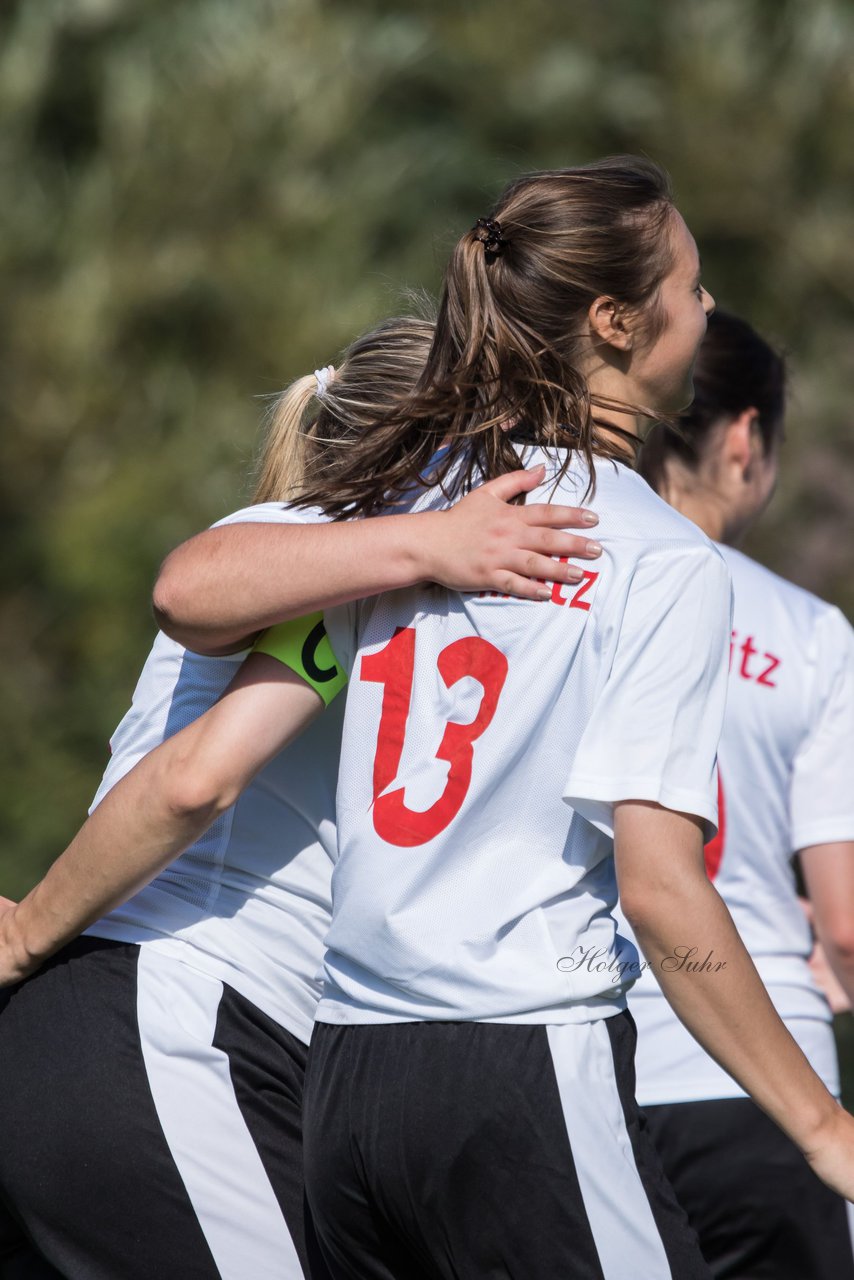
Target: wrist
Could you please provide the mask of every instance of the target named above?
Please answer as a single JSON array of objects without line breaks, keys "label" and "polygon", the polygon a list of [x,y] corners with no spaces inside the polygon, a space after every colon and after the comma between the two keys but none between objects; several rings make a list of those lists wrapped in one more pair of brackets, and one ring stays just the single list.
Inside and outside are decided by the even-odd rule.
[{"label": "wrist", "polygon": [[832,1143],[835,1139],[838,1128],[847,1114],[839,1102],[822,1086],[823,1096],[805,1108],[805,1115],[789,1126],[789,1135],[807,1158],[811,1159]]},{"label": "wrist", "polygon": [[427,582],[442,582],[441,571],[439,567],[439,557],[434,553],[441,527],[436,525],[444,512],[420,512],[406,515],[401,518],[402,536],[400,547],[400,586],[408,587]]},{"label": "wrist", "polygon": [[0,919],[0,948],[3,954],[3,959],[0,965],[0,976],[4,984],[21,980],[30,974],[38,965],[39,961],[31,952],[27,944],[20,913],[20,904],[16,904],[6,911]]}]

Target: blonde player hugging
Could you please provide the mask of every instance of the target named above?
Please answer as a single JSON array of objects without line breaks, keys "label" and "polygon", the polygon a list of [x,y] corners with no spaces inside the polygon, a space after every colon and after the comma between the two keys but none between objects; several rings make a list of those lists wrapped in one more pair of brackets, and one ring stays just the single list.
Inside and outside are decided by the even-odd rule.
[{"label": "blonde player hugging", "polygon": [[[0,899],[0,1275],[6,1280],[181,1277],[185,1280],[289,1280],[326,1274],[304,1223],[301,1106],[307,1044],[320,991],[318,972],[330,916],[330,880],[336,848],[334,799],[343,705],[339,699],[295,747],[282,701],[313,717],[344,683],[315,620],[294,650],[279,630],[272,639],[307,679],[261,651],[242,663],[253,637],[232,626],[248,577],[262,584],[251,596],[261,626],[330,603],[424,577],[458,587],[501,587],[537,599],[545,590],[537,578],[555,570],[550,555],[595,555],[595,545],[562,531],[561,525],[592,523],[580,512],[545,503],[511,507],[505,500],[536,483],[539,473],[500,477],[446,512],[391,516],[350,527],[328,523],[322,512],[293,507],[308,457],[320,464],[325,449],[346,448],[418,380],[432,339],[432,323],[404,317],[386,322],[352,344],[335,370],[325,367],[295,382],[277,404],[262,459],[254,503],[201,536],[202,593],[221,628],[205,657],[194,651],[212,637],[203,617],[183,646],[160,633],[140,676],[130,710],[112,737],[112,755],[89,820],[41,883],[18,905]],[[180,605],[181,553],[168,564],[157,598],[163,616]],[[230,594],[217,576],[220,539],[237,544],[240,572]],[[268,534],[262,555],[246,547],[261,527]],[[579,568],[557,566],[566,584],[579,581]]]}]

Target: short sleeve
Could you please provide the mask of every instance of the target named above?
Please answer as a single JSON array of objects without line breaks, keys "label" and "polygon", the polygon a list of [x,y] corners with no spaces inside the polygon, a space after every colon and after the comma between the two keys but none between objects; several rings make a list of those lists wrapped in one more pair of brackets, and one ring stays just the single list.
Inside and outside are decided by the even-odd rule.
[{"label": "short sleeve", "polygon": [[811,711],[810,728],[794,760],[790,796],[793,849],[797,850],[817,844],[854,840],[854,631],[839,610],[829,607],[817,623],[814,640],[816,679]]},{"label": "short sleeve", "polygon": [[705,819],[708,839],[715,833],[717,818],[716,754],[725,710],[732,601],[729,572],[718,552],[708,544],[656,549],[640,558],[633,570],[617,631],[613,661],[582,736],[563,792],[564,800],[600,830],[612,837],[614,803],[623,800],[644,800]]}]

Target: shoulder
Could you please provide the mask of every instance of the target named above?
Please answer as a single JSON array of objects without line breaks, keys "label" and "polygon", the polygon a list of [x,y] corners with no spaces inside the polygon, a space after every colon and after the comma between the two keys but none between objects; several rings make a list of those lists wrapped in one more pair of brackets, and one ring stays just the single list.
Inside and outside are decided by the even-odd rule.
[{"label": "shoulder", "polygon": [[301,508],[284,503],[270,502],[245,507],[226,516],[215,522],[211,527],[216,528],[232,524],[249,523],[314,524],[327,522],[328,518],[320,508],[314,507]]},{"label": "shoulder", "polygon": [[668,585],[674,590],[694,577],[704,581],[718,583],[722,594],[730,591],[730,574],[717,547],[696,525],[664,502],[639,475],[627,467],[607,462],[596,462],[596,492],[589,504],[600,517],[596,533],[615,569],[642,580],[660,578],[663,589]]},{"label": "shoulder", "polygon": [[732,547],[720,545],[719,550],[731,573],[737,597],[749,594],[750,600],[769,606],[778,605],[803,634],[826,633],[839,637],[854,638],[854,633],[849,622],[838,608],[809,591],[793,583]]},{"label": "shoulder", "polygon": [[641,539],[645,542],[674,544],[717,554],[715,546],[696,524],[677,511],[661,498],[642,477],[628,467],[598,461],[596,468],[597,495],[601,495],[602,506],[608,508],[608,519],[614,526],[614,534],[628,540]]}]

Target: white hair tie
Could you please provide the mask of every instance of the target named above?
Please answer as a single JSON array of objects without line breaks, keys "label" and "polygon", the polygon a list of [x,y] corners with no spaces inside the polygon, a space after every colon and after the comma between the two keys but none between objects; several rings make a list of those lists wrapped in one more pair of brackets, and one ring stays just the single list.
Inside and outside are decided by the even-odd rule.
[{"label": "white hair tie", "polygon": [[334,366],[330,365],[313,371],[317,384],[316,395],[318,399],[323,399],[330,383],[333,379],[335,375],[335,370]]}]

